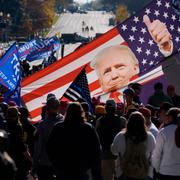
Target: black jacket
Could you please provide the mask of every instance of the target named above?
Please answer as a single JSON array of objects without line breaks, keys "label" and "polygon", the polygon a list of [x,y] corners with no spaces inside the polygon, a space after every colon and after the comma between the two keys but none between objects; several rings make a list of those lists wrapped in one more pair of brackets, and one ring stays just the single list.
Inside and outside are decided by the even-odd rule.
[{"label": "black jacket", "polygon": [[110,113],[103,116],[98,119],[96,124],[97,132],[99,136],[101,145],[102,145],[102,159],[112,159],[116,158],[111,152],[111,145],[115,136],[124,128],[126,127],[126,119],[121,116],[120,117],[117,115],[112,113],[111,115]]},{"label": "black jacket", "polygon": [[96,164],[98,159],[100,159],[100,145],[98,137],[95,130],[92,125],[91,125],[87,123],[79,123],[74,124],[66,122],[60,122],[62,123],[57,123],[54,127],[50,135],[47,145],[47,151],[54,168],[56,169],[57,173],[70,176],[76,175],[80,175],[86,173],[87,170],[91,168]]}]

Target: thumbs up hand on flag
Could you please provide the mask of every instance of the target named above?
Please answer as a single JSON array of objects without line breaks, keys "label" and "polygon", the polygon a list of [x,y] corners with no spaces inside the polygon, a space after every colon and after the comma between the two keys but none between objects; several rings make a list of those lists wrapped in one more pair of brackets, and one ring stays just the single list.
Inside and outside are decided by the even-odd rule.
[{"label": "thumbs up hand on flag", "polygon": [[166,26],[166,25],[159,20],[155,20],[151,22],[150,18],[146,15],[144,15],[143,20],[145,24],[146,25],[149,32],[154,41],[156,42],[162,51],[171,52],[172,50],[173,44],[171,40],[171,35]]}]

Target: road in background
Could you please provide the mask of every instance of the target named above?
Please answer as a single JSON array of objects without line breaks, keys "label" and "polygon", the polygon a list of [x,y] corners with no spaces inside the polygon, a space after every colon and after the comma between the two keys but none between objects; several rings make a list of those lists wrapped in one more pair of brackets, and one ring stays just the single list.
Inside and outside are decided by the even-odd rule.
[{"label": "road in background", "polygon": [[[73,13],[65,13],[61,14],[58,20],[55,25],[54,24],[51,30],[48,34],[47,36],[49,37],[53,36],[57,33],[60,32],[61,34],[64,33],[77,33],[82,36],[87,37],[92,34],[92,35],[96,33],[104,33],[111,29],[112,27],[113,26],[109,26],[109,19],[113,17],[113,15],[109,13],[107,13],[103,11],[88,11],[87,14]],[[88,34],[89,33],[83,32],[82,31],[82,24],[83,20],[85,22],[85,26],[91,27],[92,26],[94,30]]]},{"label": "road in background", "polygon": [[[113,17],[113,14],[104,12],[105,11],[88,11],[87,14],[73,13],[65,13],[61,14],[55,25],[52,26],[52,28],[48,34],[47,37],[51,37],[59,33],[61,36],[61,34],[76,33],[81,36],[86,37],[94,38],[97,32],[98,33],[103,34],[113,28],[113,26],[109,26],[109,19]],[[64,56],[65,56],[74,51],[81,43],[75,43],[73,44],[66,44],[64,50]],[[61,47],[60,50],[58,53],[58,59],[61,58]],[[89,31],[83,31],[83,27],[84,29],[86,27],[90,28],[89,29]],[[91,27],[93,27],[93,30],[91,30],[90,31]],[[84,20],[84,24],[83,26],[83,22]]]},{"label": "road in background", "polygon": [[[72,13],[66,12],[68,13],[62,13],[59,17],[57,21],[52,27],[50,31],[47,36],[47,38],[51,37],[58,34],[72,34],[76,33],[82,37],[91,38],[93,39],[95,37],[96,33],[103,34],[113,28],[113,26],[109,26],[109,19],[113,17],[113,14],[109,13],[107,13],[104,11],[87,11],[87,14],[77,13]],[[81,45],[80,41],[79,43],[75,43],[65,44],[64,49],[64,56],[65,56],[73,52],[77,47]],[[43,59],[38,59],[40,60],[32,61],[30,64],[31,67],[41,65],[43,61]],[[2,49],[9,48],[10,44],[8,43],[2,43],[4,44],[0,44],[0,51],[6,51]],[[57,59],[60,60],[61,58],[61,50],[62,46],[60,44],[60,50],[56,54]],[[89,30],[90,31],[83,31],[83,27],[84,29],[88,26]],[[90,30],[92,26],[93,30]]]}]

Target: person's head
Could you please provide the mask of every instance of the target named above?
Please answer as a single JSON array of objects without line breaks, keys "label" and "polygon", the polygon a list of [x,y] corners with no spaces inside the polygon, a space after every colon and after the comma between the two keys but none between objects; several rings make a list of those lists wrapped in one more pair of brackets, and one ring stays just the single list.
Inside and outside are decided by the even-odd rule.
[{"label": "person's head", "polygon": [[145,119],[143,115],[139,112],[133,112],[130,116],[128,120],[126,134],[125,134],[127,138],[131,139],[134,143],[139,143],[145,141],[147,137],[147,133],[145,123]]},{"label": "person's head", "polygon": [[95,107],[95,115],[99,117],[100,116],[104,115],[106,112],[105,107],[102,105],[98,105],[96,106]]},{"label": "person's head", "polygon": [[180,108],[172,107],[174,108],[170,108],[167,113],[166,116],[167,114],[167,119],[168,123],[173,123],[177,124],[177,117],[179,113],[180,115]]},{"label": "person's head", "polygon": [[69,102],[65,100],[66,101],[62,100],[60,102],[60,106],[59,111],[63,116],[65,113]]},{"label": "person's head", "polygon": [[167,88],[167,92],[168,96],[173,97],[175,94],[175,87],[173,85],[169,85]]},{"label": "person's head", "polygon": [[156,117],[157,115],[157,113],[159,109],[152,105],[148,104],[145,106],[145,107],[151,111],[151,117]]},{"label": "person's head", "polygon": [[50,98],[47,102],[46,105],[46,109],[47,113],[46,111],[47,115],[51,116],[52,115],[57,115],[59,112],[60,103],[58,99],[54,98]]},{"label": "person's head", "polygon": [[159,82],[154,84],[154,89],[155,91],[159,90],[163,90],[163,84]]},{"label": "person's head", "polygon": [[19,115],[23,118],[28,118],[30,114],[29,113],[28,109],[25,107],[21,107],[20,106],[19,111],[21,115]]},{"label": "person's head", "polygon": [[51,93],[49,93],[46,98],[46,102],[52,98],[56,98],[55,94]]},{"label": "person's head", "polygon": [[127,114],[126,112],[125,116],[127,120],[133,112],[138,112],[138,109],[136,108],[132,108],[128,109]]},{"label": "person's head", "polygon": [[146,122],[145,123],[147,127],[150,125],[151,121],[151,112],[148,108],[144,107],[140,108],[139,107],[139,112],[142,113],[142,114],[145,118]]},{"label": "person's head", "polygon": [[99,104],[100,102],[100,101],[99,97],[93,97],[92,100],[92,104],[95,106]]},{"label": "person's head", "polygon": [[133,89],[132,88],[128,88],[123,91],[123,95],[124,99],[127,104],[131,104],[133,100],[135,93]]},{"label": "person's head", "polygon": [[167,115],[168,110],[174,106],[172,104],[168,102],[163,102],[165,103],[162,103],[160,107],[159,114],[160,122],[168,123],[166,122],[168,122]]},{"label": "person's head", "polygon": [[115,99],[108,99],[106,102],[105,109],[108,114],[110,113],[111,114],[116,112],[116,109],[117,105],[115,101],[113,100]]},{"label": "person's head", "polygon": [[122,114],[123,116],[124,110],[124,103],[119,102],[117,103],[116,114],[117,114],[121,116]]},{"label": "person's head", "polygon": [[137,83],[132,83],[128,86],[133,89],[136,95],[139,95],[141,92],[141,84]]},{"label": "person's head", "polygon": [[68,105],[64,120],[66,122],[74,124],[78,123],[82,123],[86,121],[85,114],[85,113],[80,103],[78,102],[71,102],[73,103],[69,103],[69,105]]},{"label": "person's head", "polygon": [[20,121],[22,124],[28,122],[28,117],[29,119],[30,114],[27,108],[25,107],[21,107],[19,108],[20,116]]},{"label": "person's head", "polygon": [[127,85],[133,77],[139,73],[139,64],[137,59],[134,54],[129,47],[122,45],[117,45],[109,47],[108,47],[102,50],[95,58],[91,63],[91,67],[95,69],[99,79],[102,88],[104,92],[109,92],[118,89]]},{"label": "person's head", "polygon": [[9,107],[7,111],[6,118],[7,122],[9,123],[13,123],[14,124],[18,123],[19,118],[20,114],[17,108],[15,107]]}]

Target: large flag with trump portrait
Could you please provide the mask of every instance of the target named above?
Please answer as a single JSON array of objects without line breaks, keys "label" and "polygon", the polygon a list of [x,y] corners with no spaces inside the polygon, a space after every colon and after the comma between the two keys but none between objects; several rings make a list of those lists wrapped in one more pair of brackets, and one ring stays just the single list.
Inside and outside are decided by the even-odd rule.
[{"label": "large flag with trump portrait", "polygon": [[22,83],[22,97],[28,108],[34,121],[39,120],[40,119],[41,109],[48,93],[53,93],[60,99],[74,80],[85,66],[91,98],[92,96],[100,96],[102,101],[104,101],[112,95],[116,90],[120,96],[123,89],[131,82],[138,82],[142,83],[163,75],[161,65],[161,61],[165,58],[180,51],[180,20],[178,7],[175,1],[167,0],[154,0],[140,12],[134,16],[131,17],[121,24],[120,24],[97,39],[94,40],[90,43],[44,69],[25,79]]}]

